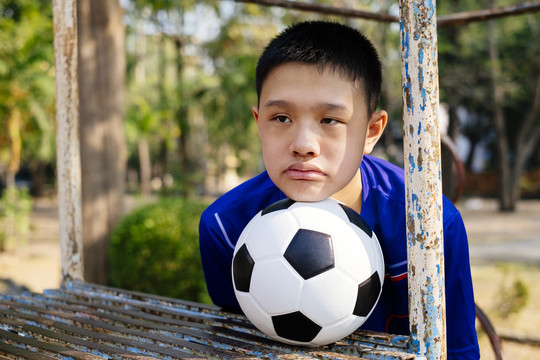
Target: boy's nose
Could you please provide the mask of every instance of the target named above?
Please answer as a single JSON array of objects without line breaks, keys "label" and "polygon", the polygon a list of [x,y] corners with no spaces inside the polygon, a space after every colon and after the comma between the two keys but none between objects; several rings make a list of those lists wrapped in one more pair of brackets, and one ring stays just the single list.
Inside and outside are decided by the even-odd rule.
[{"label": "boy's nose", "polygon": [[319,155],[320,149],[319,144],[317,140],[317,135],[308,129],[299,129],[296,133],[290,145],[290,151],[293,155],[298,156],[305,157],[309,156],[313,157]]}]

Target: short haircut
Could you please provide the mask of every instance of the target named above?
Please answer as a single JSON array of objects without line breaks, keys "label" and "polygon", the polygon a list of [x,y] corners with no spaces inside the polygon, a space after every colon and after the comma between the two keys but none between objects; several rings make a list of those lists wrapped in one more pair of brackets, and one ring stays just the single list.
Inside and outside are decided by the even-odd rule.
[{"label": "short haircut", "polygon": [[371,42],[359,31],[348,26],[333,22],[323,21],[309,21],[295,24],[287,28],[271,41],[264,50],[258,62],[256,70],[256,86],[258,101],[260,101],[262,86],[268,75],[273,69],[284,63],[294,62],[315,65],[321,70],[329,68],[352,82],[356,86],[360,84],[367,101],[369,115],[374,113],[378,105],[381,90],[382,74],[382,66],[377,51]]}]

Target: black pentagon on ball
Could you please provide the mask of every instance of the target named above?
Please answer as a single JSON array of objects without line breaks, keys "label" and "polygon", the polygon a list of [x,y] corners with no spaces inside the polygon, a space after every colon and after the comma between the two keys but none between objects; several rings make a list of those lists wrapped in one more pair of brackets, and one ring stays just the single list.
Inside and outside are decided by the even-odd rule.
[{"label": "black pentagon on ball", "polygon": [[357,226],[364,231],[367,235],[371,237],[372,235],[372,230],[371,228],[363,218],[354,210],[345,205],[340,203],[339,205],[341,206],[348,218],[350,222]]},{"label": "black pentagon on ball", "polygon": [[243,244],[237,252],[234,257],[233,262],[233,279],[235,286],[238,291],[245,292],[249,292],[251,279],[252,274],[255,263],[248,250],[246,244]]},{"label": "black pentagon on ball", "polygon": [[299,229],[292,239],[285,252],[284,257],[298,273],[306,280],[333,268],[335,266],[333,246],[331,236],[327,234],[307,229]]},{"label": "black pentagon on ball", "polygon": [[264,209],[263,210],[261,216],[263,216],[272,212],[283,210],[287,209],[295,203],[295,201],[288,198],[287,198],[280,200],[268,206]]},{"label": "black pentagon on ball", "polygon": [[292,313],[274,316],[272,318],[273,325],[277,335],[283,338],[294,341],[303,342],[310,342],[315,338],[322,328],[307,317],[302,312],[297,311]]},{"label": "black pentagon on ball", "polygon": [[369,278],[360,284],[359,283],[357,297],[355,307],[352,314],[364,317],[368,315],[377,301],[381,288],[381,284],[378,272],[376,270]]}]

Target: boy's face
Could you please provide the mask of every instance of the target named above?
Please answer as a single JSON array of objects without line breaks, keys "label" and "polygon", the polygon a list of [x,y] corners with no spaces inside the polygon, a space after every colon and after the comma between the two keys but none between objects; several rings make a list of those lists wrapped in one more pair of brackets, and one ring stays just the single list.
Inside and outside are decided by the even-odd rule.
[{"label": "boy's face", "polygon": [[347,195],[350,199],[335,197],[346,203],[357,200],[361,193],[361,182],[358,169],[364,153],[370,153],[383,131],[386,121],[386,113],[382,111],[374,114],[368,118],[367,103],[364,96],[350,81],[327,69],[321,72],[316,66],[298,63],[286,63],[277,67],[269,73],[262,87],[259,106],[253,109],[261,140],[265,166],[272,181],[290,198],[297,201],[321,201],[338,193]]}]

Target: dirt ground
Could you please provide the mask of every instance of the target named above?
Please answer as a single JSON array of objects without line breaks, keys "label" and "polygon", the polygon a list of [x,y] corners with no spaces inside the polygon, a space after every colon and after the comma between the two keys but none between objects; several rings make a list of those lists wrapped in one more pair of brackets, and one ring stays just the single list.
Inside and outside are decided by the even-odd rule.
[{"label": "dirt ground", "polygon": [[[540,358],[540,201],[522,201],[515,213],[498,213],[496,201],[490,200],[473,199],[458,204],[463,217],[469,238],[471,263],[476,302],[489,317],[500,336],[509,335],[513,338],[529,338],[536,341],[536,346],[519,343],[515,340],[503,342],[504,359],[536,360]],[[482,359],[495,359],[488,337],[480,330],[479,337]]]},{"label": "dirt ground", "polygon": [[[470,199],[457,204],[462,214],[469,236],[473,281],[475,290],[476,302],[488,315],[501,335],[519,335],[540,338],[540,269],[540,201],[522,201],[515,213],[498,213],[496,201],[483,199]],[[26,289],[36,292],[58,287],[61,281],[60,252],[58,237],[58,208],[54,199],[39,199],[34,202],[34,209],[31,219],[31,230],[27,244],[23,244],[6,253],[0,253],[0,292],[12,292]],[[514,341],[502,341],[506,359],[536,360],[540,358],[540,345],[534,346],[521,344]],[[479,330],[482,359],[495,359],[488,337]]]},{"label": "dirt ground", "polygon": [[34,208],[31,218],[30,233],[26,244],[22,244],[7,252],[0,252],[0,292],[15,291],[21,288],[25,288],[35,292],[41,292],[45,289],[57,288],[61,280],[61,271],[59,237],[58,208],[55,199],[42,198],[34,201]]}]

